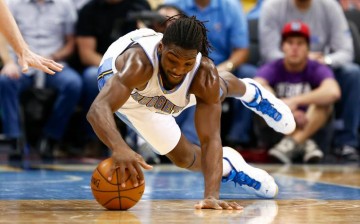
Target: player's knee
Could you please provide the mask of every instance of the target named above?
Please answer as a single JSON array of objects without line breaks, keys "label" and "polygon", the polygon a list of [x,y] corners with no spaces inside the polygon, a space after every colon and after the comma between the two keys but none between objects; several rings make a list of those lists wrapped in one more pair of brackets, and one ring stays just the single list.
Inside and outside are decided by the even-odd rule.
[{"label": "player's knee", "polygon": [[178,153],[171,153],[167,154],[167,157],[171,160],[173,164],[181,168],[184,168],[189,169],[192,167],[196,160],[196,152],[194,151],[187,153],[176,154]]},{"label": "player's knee", "polygon": [[181,168],[187,168],[191,167],[192,163],[193,165],[193,159],[194,161],[193,157],[180,157],[172,159],[171,159],[173,163],[177,166]]}]

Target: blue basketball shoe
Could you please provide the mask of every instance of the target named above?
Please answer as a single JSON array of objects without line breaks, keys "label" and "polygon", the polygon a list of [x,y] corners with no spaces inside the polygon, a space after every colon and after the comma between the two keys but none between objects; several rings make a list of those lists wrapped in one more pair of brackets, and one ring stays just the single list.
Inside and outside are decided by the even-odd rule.
[{"label": "blue basketball shoe", "polygon": [[234,181],[235,185],[238,184],[246,191],[249,193],[254,194],[260,197],[267,198],[275,198],[278,193],[278,187],[273,177],[271,176],[265,171],[261,169],[253,167],[246,163],[242,156],[236,150],[229,147],[223,147],[223,158],[229,162],[233,169],[227,177],[222,177],[222,182]]},{"label": "blue basketball shoe", "polygon": [[263,87],[258,83],[252,79],[246,78],[241,80],[248,82],[248,83],[256,88],[256,94],[253,101],[248,103],[242,101],[243,104],[248,108],[252,110],[259,115],[265,120],[268,125],[276,131],[285,134],[290,134],[295,130],[296,126],[295,120],[292,113],[290,109],[284,102],[277,98],[270,92]]}]

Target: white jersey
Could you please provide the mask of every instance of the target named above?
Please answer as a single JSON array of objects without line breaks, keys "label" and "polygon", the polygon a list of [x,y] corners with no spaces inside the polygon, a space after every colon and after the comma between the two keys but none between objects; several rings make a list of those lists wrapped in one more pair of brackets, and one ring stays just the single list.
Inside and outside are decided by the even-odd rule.
[{"label": "white jersey", "polygon": [[127,110],[132,109],[145,109],[158,113],[165,114],[178,115],[184,108],[194,104],[195,102],[195,97],[190,95],[188,91],[194,77],[200,64],[202,55],[198,53],[195,64],[192,70],[187,74],[182,82],[172,90],[167,90],[163,87],[161,78],[159,72],[159,61],[157,49],[159,43],[162,39],[163,35],[150,29],[138,29],[120,38],[112,44],[104,55],[100,66],[107,64],[111,67],[113,73],[118,72],[115,66],[116,58],[121,54],[129,47],[135,44],[139,44],[145,52],[153,67],[153,73],[151,79],[149,80],[145,89],[140,91],[141,90],[134,89],[126,103],[118,111],[126,114]]}]

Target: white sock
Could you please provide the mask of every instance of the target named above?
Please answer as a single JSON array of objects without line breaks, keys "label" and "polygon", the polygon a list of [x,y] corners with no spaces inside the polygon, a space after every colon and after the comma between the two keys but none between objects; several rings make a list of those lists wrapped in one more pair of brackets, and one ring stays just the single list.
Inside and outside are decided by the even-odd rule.
[{"label": "white sock", "polygon": [[244,79],[238,79],[245,84],[246,88],[244,95],[240,97],[236,97],[236,98],[248,103],[254,100],[254,98],[256,94],[256,90],[254,86],[250,84]]},{"label": "white sock", "polygon": [[232,167],[229,162],[225,159],[223,159],[223,172],[222,176],[225,177],[227,177],[232,169]]}]

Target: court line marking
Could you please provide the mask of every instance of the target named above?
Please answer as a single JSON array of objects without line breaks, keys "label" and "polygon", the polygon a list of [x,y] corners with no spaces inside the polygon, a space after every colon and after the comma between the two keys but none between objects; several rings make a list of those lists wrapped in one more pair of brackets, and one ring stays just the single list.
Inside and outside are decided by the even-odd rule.
[{"label": "court line marking", "polygon": [[[71,175],[65,175],[63,179],[51,180],[39,180],[39,184],[42,184],[47,183],[45,184],[56,183],[73,182],[81,181],[85,178],[79,176]],[[17,183],[22,184],[34,184],[34,182],[33,180],[29,181],[24,180],[16,181],[9,181],[9,180],[7,181],[12,183],[11,184]]]},{"label": "court line marking", "polygon": [[309,180],[305,178],[290,176],[286,174],[282,174],[272,173],[272,176],[277,177],[277,176],[281,176],[290,178],[295,179],[302,180],[307,182],[311,182],[324,184],[338,186],[344,187],[351,188],[355,189],[360,190],[360,187],[358,186],[348,185],[344,184],[340,184],[324,181],[319,180],[318,182],[318,180],[314,181]]}]

